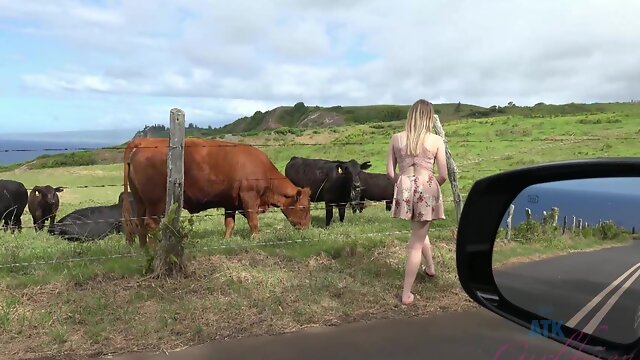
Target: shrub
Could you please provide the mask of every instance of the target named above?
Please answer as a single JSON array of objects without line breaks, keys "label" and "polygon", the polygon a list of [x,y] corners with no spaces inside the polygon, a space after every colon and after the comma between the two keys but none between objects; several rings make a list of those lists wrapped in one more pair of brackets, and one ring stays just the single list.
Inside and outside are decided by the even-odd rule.
[{"label": "shrub", "polygon": [[623,230],[612,222],[604,222],[599,226],[597,228],[597,234],[601,240],[614,240],[620,238],[623,234]]}]

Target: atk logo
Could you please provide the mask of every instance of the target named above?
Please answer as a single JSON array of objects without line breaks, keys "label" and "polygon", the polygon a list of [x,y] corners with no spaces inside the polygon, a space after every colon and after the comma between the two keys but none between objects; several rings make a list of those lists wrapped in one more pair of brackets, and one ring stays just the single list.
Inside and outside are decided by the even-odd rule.
[{"label": "atk logo", "polygon": [[[539,336],[548,337],[552,335],[558,338],[565,338],[562,328],[563,322],[556,320],[532,320],[529,331],[529,336]],[[550,314],[553,309],[550,307],[544,307],[540,309],[539,313],[542,315]]]}]

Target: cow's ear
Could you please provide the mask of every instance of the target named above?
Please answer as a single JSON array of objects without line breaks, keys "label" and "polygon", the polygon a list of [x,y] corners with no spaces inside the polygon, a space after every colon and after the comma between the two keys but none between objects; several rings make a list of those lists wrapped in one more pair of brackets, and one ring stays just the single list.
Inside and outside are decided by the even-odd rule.
[{"label": "cow's ear", "polygon": [[57,187],[53,190],[55,190],[55,192],[59,193],[64,191],[64,188],[62,187]]},{"label": "cow's ear", "polygon": [[367,161],[365,162],[360,165],[360,169],[363,170],[369,169],[372,165],[371,165],[370,161]]},{"label": "cow's ear", "polygon": [[41,194],[41,187],[39,186],[34,186],[32,190],[36,195],[40,196]]}]

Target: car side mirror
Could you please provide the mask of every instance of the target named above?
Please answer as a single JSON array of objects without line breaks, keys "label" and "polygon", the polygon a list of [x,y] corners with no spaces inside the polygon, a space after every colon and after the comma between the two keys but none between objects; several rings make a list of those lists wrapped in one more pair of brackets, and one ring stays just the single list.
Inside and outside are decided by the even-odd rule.
[{"label": "car side mirror", "polygon": [[458,276],[464,290],[474,301],[492,312],[529,330],[530,334],[546,337],[593,356],[606,359],[632,359],[640,352],[640,240],[640,158],[604,158],[553,162],[508,171],[477,180],[469,191],[460,219],[457,233],[456,256]]}]

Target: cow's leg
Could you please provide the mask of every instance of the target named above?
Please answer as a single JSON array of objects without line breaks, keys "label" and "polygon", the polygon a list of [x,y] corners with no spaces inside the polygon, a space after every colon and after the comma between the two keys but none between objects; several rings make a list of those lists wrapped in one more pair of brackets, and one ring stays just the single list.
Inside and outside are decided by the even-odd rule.
[{"label": "cow's leg", "polygon": [[150,247],[154,247],[155,243],[152,239],[148,239],[148,232],[152,231],[159,228],[161,222],[160,215],[155,214],[162,214],[163,208],[163,204],[161,204],[155,208],[146,208],[146,213],[144,217],[144,223],[143,228],[140,234],[140,247],[143,248],[149,243]]},{"label": "cow's leg", "polygon": [[332,220],[333,216],[333,205],[331,205],[327,202],[325,202],[326,222],[325,226],[329,226]]},{"label": "cow's leg", "polygon": [[339,218],[340,222],[344,222],[345,215],[346,205],[339,205],[338,208]]},{"label": "cow's leg", "polygon": [[386,211],[391,211],[392,203],[392,201],[388,200],[386,202],[385,200],[385,205]]},{"label": "cow's leg", "polygon": [[244,212],[242,213],[247,220],[250,228],[252,238],[253,237],[257,236],[259,232],[258,219],[258,212],[259,208],[260,200],[257,195],[253,192],[248,191],[240,194],[240,198],[242,202]]},{"label": "cow's leg", "polygon": [[225,209],[225,238],[230,238],[232,235],[235,225],[235,219],[236,211],[227,209]]},{"label": "cow's leg", "polygon": [[33,218],[34,230],[37,232],[41,230],[44,226],[44,219],[38,218],[40,217],[35,217]]},{"label": "cow's leg", "polygon": [[14,234],[16,230],[20,233],[22,232],[22,225],[21,218],[19,217],[15,217],[10,224],[11,229],[11,233]]},{"label": "cow's leg", "polygon": [[49,219],[49,223],[48,228],[51,229],[54,224],[55,226],[55,221],[56,215],[55,213],[51,215]]}]

